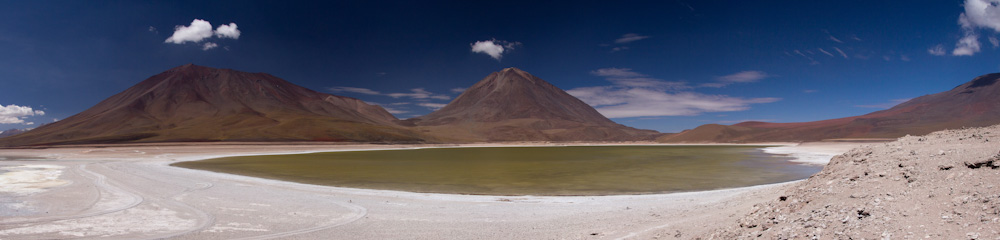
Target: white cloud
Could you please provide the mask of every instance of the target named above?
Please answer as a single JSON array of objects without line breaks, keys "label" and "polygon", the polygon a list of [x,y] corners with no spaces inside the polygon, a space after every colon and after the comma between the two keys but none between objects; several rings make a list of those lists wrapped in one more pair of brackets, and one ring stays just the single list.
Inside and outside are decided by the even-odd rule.
[{"label": "white cloud", "polygon": [[957,56],[971,56],[980,51],[981,49],[980,44],[978,40],[978,35],[971,31],[966,33],[966,36],[962,38],[956,43],[956,48],[952,51],[952,55]]},{"label": "white cloud", "polygon": [[625,34],[621,37],[615,40],[615,43],[620,44],[622,44],[636,41],[644,39],[649,38],[649,36],[644,36],[633,33],[628,33],[626,34]]},{"label": "white cloud", "polygon": [[347,87],[332,87],[334,88],[329,88],[330,91],[335,92],[349,92],[365,94],[372,95],[380,95],[380,92],[365,88]]},{"label": "white cloud", "polygon": [[[1000,33],[1000,0],[967,0],[963,3],[965,12],[961,13],[958,22],[962,29],[964,36],[956,43],[955,48],[952,52],[952,56],[971,56],[981,51],[978,28],[992,29],[995,33]],[[1000,41],[993,41],[994,37],[990,37],[991,44],[995,42],[994,46],[1000,46]]]},{"label": "white cloud", "polygon": [[426,107],[431,109],[433,110],[437,110],[447,105],[448,104],[438,103],[417,103],[418,106]]},{"label": "white cloud", "polygon": [[[571,89],[566,92],[595,107],[604,116],[611,118],[639,117],[674,116],[690,116],[708,112],[742,111],[748,109],[750,104],[775,102],[781,99],[775,98],[752,98],[748,99],[721,95],[709,95],[693,92],[685,92],[680,90],[691,89],[681,82],[668,82],[653,78],[626,68],[605,68],[592,71],[594,75],[605,77],[616,85],[610,86],[584,87]],[[730,81],[749,81],[750,78],[731,77]]]},{"label": "white cloud", "polygon": [[220,38],[228,38],[237,39],[240,37],[241,31],[237,29],[237,25],[235,23],[231,23],[227,25],[225,24],[221,25],[217,28],[214,35]]},{"label": "white cloud", "polygon": [[209,50],[213,48],[218,47],[218,44],[210,42],[205,42],[207,43],[203,44],[202,50],[205,51]]},{"label": "white cloud", "polygon": [[946,53],[946,51],[943,45],[940,44],[928,49],[928,53],[932,55],[939,56],[944,56]]},{"label": "white cloud", "polygon": [[[201,19],[194,19],[189,26],[185,26],[181,25],[175,26],[175,30],[173,34],[164,41],[165,43],[182,44],[189,42],[195,43],[199,43],[214,36],[218,38],[227,38],[238,39],[241,33],[241,31],[237,29],[237,26],[234,22],[227,25],[221,25],[213,32],[211,23]],[[202,50],[207,50],[215,48],[219,46],[217,43],[207,42],[202,45]],[[150,27],[150,31],[156,31],[155,27]]]},{"label": "white cloud", "polygon": [[20,124],[31,125],[35,123],[29,122],[25,123],[25,118],[32,116],[44,116],[45,112],[41,110],[35,110],[28,106],[20,106],[12,104],[6,106],[0,105],[0,124]]},{"label": "white cloud", "polygon": [[964,4],[965,12],[960,15],[960,22],[964,28],[971,28],[978,27],[991,29],[996,32],[1000,32],[1000,6],[1000,0],[966,0]]},{"label": "white cloud", "polygon": [[888,109],[901,103],[911,100],[911,98],[907,98],[905,99],[894,99],[887,101],[889,102],[884,103],[865,105],[855,105],[855,107],[870,108]]},{"label": "white cloud", "polygon": [[989,42],[993,45],[994,48],[996,48],[1000,47],[1000,39],[994,36],[989,36],[988,38]]},{"label": "white cloud", "polygon": [[499,40],[492,39],[494,40],[478,41],[471,44],[471,51],[474,53],[482,53],[486,54],[499,61],[502,57],[504,53],[510,50],[513,50],[515,46],[521,45],[521,42],[510,42]]},{"label": "white cloud", "polygon": [[462,93],[467,89],[465,88],[453,88],[449,90],[452,92],[455,93]]},{"label": "white cloud", "polygon": [[900,55],[900,60],[902,61],[906,61],[907,62],[912,60],[908,57],[910,56],[904,55]]},{"label": "white cloud", "polygon": [[194,42],[196,43],[213,36],[212,25],[207,21],[199,19],[194,19],[189,26],[180,25],[176,26],[173,35],[166,39],[164,43],[182,44],[186,42]]}]

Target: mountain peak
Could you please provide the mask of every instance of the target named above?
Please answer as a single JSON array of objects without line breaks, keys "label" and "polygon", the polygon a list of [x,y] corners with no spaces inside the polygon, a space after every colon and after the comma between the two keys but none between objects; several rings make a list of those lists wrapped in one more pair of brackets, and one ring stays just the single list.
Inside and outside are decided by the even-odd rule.
[{"label": "mountain peak", "polygon": [[41,144],[183,141],[264,141],[285,140],[308,141],[376,141],[415,140],[417,135],[396,125],[397,119],[384,109],[356,99],[320,93],[294,84],[266,73],[252,73],[186,64],[153,76],[117,94],[78,114],[27,133],[4,139],[0,146]]},{"label": "mountain peak", "polygon": [[509,67],[501,70],[500,72],[526,72],[522,70],[515,67]]},{"label": "mountain peak", "polygon": [[436,126],[452,129],[457,125],[470,130],[479,138],[486,140],[609,140],[635,139],[640,135],[648,135],[652,133],[629,128],[616,123],[603,116],[592,107],[553,85],[520,69],[511,67],[491,74],[469,88],[446,106],[430,114],[414,119],[416,125],[429,127]]}]

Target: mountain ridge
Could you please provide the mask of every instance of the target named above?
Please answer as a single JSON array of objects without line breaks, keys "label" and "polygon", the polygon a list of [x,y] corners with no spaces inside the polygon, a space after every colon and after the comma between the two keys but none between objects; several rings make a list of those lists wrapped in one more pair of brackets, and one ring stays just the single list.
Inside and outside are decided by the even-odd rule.
[{"label": "mountain ridge", "polygon": [[891,108],[857,116],[807,122],[783,123],[753,122],[744,122],[731,125],[708,124],[676,134],[661,137],[656,140],[662,142],[791,142],[814,141],[843,138],[895,138],[907,135],[922,135],[940,130],[967,127],[984,127],[1000,123],[1000,83],[1000,73],[992,73],[979,76],[948,91],[921,96],[899,104]]}]

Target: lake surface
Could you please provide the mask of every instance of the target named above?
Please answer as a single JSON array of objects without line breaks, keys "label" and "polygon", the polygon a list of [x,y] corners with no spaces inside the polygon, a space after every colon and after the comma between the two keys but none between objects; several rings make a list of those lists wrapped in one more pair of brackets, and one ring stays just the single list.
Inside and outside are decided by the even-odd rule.
[{"label": "lake surface", "polygon": [[174,166],[320,185],[419,192],[498,195],[600,195],[661,193],[741,187],[803,179],[821,170],[823,166],[805,165],[788,162],[789,157],[763,153],[762,146],[572,146],[568,147],[478,147],[336,152],[304,154],[232,157],[177,163]]}]

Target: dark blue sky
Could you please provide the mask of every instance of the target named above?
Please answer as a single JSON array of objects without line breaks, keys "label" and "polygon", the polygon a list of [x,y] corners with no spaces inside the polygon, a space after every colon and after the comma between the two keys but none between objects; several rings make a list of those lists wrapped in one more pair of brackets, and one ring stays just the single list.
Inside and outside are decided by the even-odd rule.
[{"label": "dark blue sky", "polygon": [[[457,96],[456,88],[467,88],[490,73],[508,67],[521,68],[577,96],[617,122],[636,127],[674,132],[708,123],[730,124],[746,120],[786,122],[817,120],[857,115],[883,109],[908,98],[944,91],[980,75],[1000,71],[996,37],[1000,27],[995,0],[935,1],[667,1],[641,2],[433,2],[256,2],[250,1],[200,2],[4,1],[0,17],[0,129],[33,127],[72,115],[155,74],[186,63],[253,72],[266,72],[311,89],[356,98],[385,106],[401,119],[426,114]],[[177,44],[165,41],[175,34],[175,26],[190,27],[195,18],[210,22],[209,38]],[[240,35],[210,35],[229,23],[236,23]],[[473,44],[479,42],[482,51],[503,49],[502,53],[473,52]]]}]

